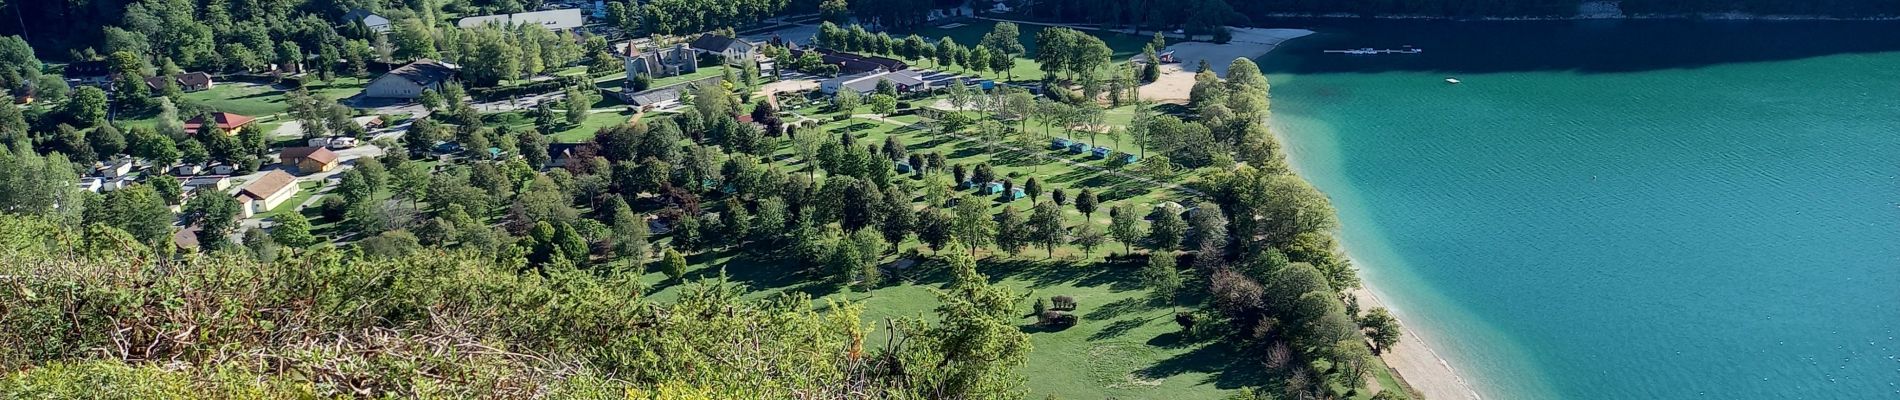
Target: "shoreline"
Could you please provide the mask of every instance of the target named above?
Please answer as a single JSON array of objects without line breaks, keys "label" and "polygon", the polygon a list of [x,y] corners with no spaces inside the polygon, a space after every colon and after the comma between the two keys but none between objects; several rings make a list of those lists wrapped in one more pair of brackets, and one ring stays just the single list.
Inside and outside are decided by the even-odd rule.
[{"label": "shoreline", "polygon": [[[1381,307],[1387,308],[1399,322],[1402,329],[1401,341],[1390,348],[1382,350],[1378,355],[1405,389],[1431,400],[1483,400],[1475,386],[1448,360],[1442,356],[1420,332],[1425,331],[1414,324],[1409,323],[1410,319],[1384,301],[1379,295],[1374,279],[1361,275],[1361,287],[1347,292],[1358,300],[1362,309]],[[1298,160],[1298,156],[1291,148],[1284,132],[1276,127],[1270,127],[1271,133],[1285,151],[1287,162],[1293,173],[1303,180],[1307,180]],[[1336,239],[1340,241],[1341,252],[1361,270],[1365,269],[1367,264],[1354,257],[1348,243],[1336,234]]]},{"label": "shoreline", "polygon": [[[1391,371],[1402,388],[1426,399],[1447,400],[1482,400],[1483,398],[1472,384],[1419,333],[1421,329],[1408,321],[1381,298],[1373,280],[1362,276],[1362,286],[1347,293],[1358,300],[1363,309],[1382,307],[1392,311],[1402,328],[1401,340],[1390,348],[1383,349],[1378,355]],[[1289,145],[1285,132],[1273,126],[1269,116],[1269,130],[1285,153],[1286,160],[1294,175],[1311,183],[1299,166],[1298,157]],[[1254,59],[1266,56],[1282,42],[1313,34],[1311,30],[1281,38],[1266,47],[1262,53],[1247,58]],[[1341,241],[1341,251],[1347,259],[1357,261],[1342,237],[1335,233],[1335,237]],[[1225,63],[1211,63],[1220,66],[1218,70],[1224,74]],[[1365,263],[1356,263],[1364,270]]]}]

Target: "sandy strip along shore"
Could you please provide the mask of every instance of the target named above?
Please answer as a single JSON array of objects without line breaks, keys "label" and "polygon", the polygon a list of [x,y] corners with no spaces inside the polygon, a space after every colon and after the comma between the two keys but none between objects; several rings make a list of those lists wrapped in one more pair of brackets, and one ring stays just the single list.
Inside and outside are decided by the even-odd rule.
[{"label": "sandy strip along shore", "polygon": [[[1194,83],[1193,74],[1201,60],[1205,60],[1216,74],[1224,76],[1228,65],[1236,58],[1255,58],[1266,55],[1285,41],[1309,35],[1314,32],[1301,29],[1266,29],[1234,28],[1234,40],[1225,44],[1201,42],[1182,42],[1167,47],[1181,63],[1163,65],[1163,76],[1155,82],[1138,88],[1141,97],[1159,102],[1185,104]],[[1480,396],[1471,384],[1463,377],[1422,338],[1417,328],[1400,320],[1405,329],[1401,341],[1381,354],[1382,359],[1396,372],[1405,383],[1429,400],[1480,400]],[[1365,308],[1388,307],[1371,289],[1361,289],[1351,292]],[[1377,286],[1375,282],[1365,282],[1369,286]]]}]

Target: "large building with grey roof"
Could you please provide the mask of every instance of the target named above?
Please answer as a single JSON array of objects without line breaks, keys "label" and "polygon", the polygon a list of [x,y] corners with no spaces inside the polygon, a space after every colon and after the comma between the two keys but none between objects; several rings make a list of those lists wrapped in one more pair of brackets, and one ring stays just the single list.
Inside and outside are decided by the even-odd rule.
[{"label": "large building with grey roof", "polygon": [[461,28],[474,28],[489,24],[502,25],[524,25],[539,26],[552,31],[568,30],[581,27],[586,23],[581,9],[575,8],[506,14],[489,15],[463,18],[457,21],[457,26]]},{"label": "large building with grey roof", "polygon": [[416,61],[390,71],[370,82],[364,89],[364,96],[372,98],[416,99],[426,90],[439,89],[441,84],[451,79],[459,68],[453,64],[426,59]]}]

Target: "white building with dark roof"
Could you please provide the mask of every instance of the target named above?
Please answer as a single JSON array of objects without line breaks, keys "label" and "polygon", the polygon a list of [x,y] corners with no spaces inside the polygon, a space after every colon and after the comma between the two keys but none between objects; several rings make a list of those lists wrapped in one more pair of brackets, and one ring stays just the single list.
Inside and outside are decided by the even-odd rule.
[{"label": "white building with dark roof", "polygon": [[835,94],[842,90],[852,90],[860,94],[868,94],[874,91],[880,81],[890,81],[900,94],[927,89],[927,84],[923,79],[922,74],[914,70],[903,70],[892,72],[878,70],[856,74],[843,76],[826,80],[820,83],[820,90],[827,94]]}]

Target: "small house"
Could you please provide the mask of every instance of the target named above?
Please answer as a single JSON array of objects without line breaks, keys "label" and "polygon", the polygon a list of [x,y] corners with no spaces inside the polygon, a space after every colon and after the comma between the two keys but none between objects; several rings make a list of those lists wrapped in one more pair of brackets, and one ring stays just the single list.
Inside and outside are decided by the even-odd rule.
[{"label": "small house", "polygon": [[229,188],[232,180],[228,175],[207,175],[192,178],[187,180],[181,185],[185,192],[190,193],[201,189],[211,191],[221,192]]},{"label": "small house", "polygon": [[340,136],[331,138],[328,142],[327,147],[334,149],[346,149],[355,147],[359,145],[359,140],[353,137]]},{"label": "small house", "polygon": [[1086,143],[1077,142],[1071,143],[1068,147],[1069,153],[1074,154],[1081,154],[1087,151],[1089,147]]},{"label": "small house", "polygon": [[297,147],[284,149],[279,156],[280,164],[286,166],[294,166],[299,172],[307,174],[312,173],[327,172],[334,169],[341,164],[337,154],[324,147]]},{"label": "small house", "polygon": [[1106,158],[1110,153],[1110,149],[1104,147],[1096,146],[1091,149],[1091,158],[1099,159]]},{"label": "small house", "polygon": [[1062,138],[1058,138],[1052,140],[1049,147],[1052,150],[1060,150],[1064,149],[1068,147],[1073,143],[1070,139]]},{"label": "small house", "polygon": [[252,117],[228,112],[216,112],[208,114],[209,120],[206,115],[200,115],[189,120],[184,124],[184,128],[187,133],[197,135],[204,126],[215,126],[228,135],[237,135],[246,127],[256,120]]},{"label": "small house", "polygon": [[81,178],[77,186],[81,190],[97,193],[102,191],[103,189],[105,179],[94,177],[88,177],[86,178]]},{"label": "small house", "polygon": [[512,26],[518,25],[527,26],[536,26],[552,31],[563,31],[578,28],[584,25],[585,17],[581,10],[577,8],[571,9],[560,9],[469,17],[458,20],[456,25],[460,28],[476,28],[485,25]]},{"label": "small house", "polygon": [[103,85],[111,82],[111,67],[106,61],[78,61],[66,65],[61,74],[71,82],[85,85]]},{"label": "small house", "polygon": [[243,209],[242,214],[246,218],[269,211],[281,205],[287,200],[295,196],[299,189],[294,177],[279,170],[273,170],[266,173],[240,190],[235,196],[238,200]]},{"label": "small house", "polygon": [[894,166],[895,170],[899,173],[910,173],[913,169],[911,165],[907,162],[897,162]]},{"label": "small house", "polygon": [[214,80],[210,75],[204,72],[188,72],[169,77],[157,76],[146,78],[145,82],[149,88],[155,92],[162,90],[168,82],[175,85],[182,92],[193,92],[211,89],[214,85]]},{"label": "small house", "polygon": [[1026,196],[1025,190],[1022,188],[1010,188],[1009,199],[1012,200],[1020,199]]},{"label": "small house", "polygon": [[192,225],[176,231],[173,238],[174,245],[180,250],[195,251],[199,246],[199,234],[203,229],[198,225]]},{"label": "small house", "polygon": [[204,165],[200,164],[192,164],[188,163],[179,165],[173,168],[173,174],[179,176],[191,176],[203,173],[206,169]]},{"label": "small house", "polygon": [[1001,193],[1004,189],[1004,184],[1000,182],[989,182],[984,186],[983,190],[983,194],[997,194]]},{"label": "small house", "polygon": [[118,178],[129,174],[134,170],[135,166],[134,161],[127,159],[121,159],[109,163],[103,166],[98,170],[98,174],[102,177],[109,178]]}]

